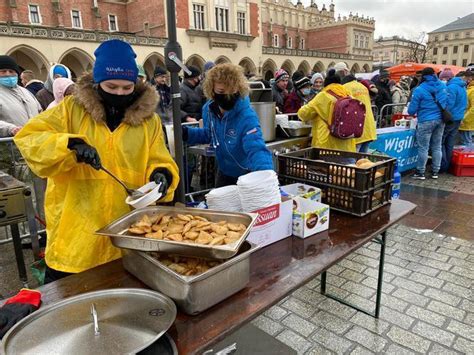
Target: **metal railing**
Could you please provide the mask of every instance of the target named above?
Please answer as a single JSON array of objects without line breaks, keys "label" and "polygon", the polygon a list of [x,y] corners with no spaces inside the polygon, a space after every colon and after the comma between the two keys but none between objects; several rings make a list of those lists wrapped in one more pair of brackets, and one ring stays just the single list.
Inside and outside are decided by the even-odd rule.
[{"label": "metal railing", "polygon": [[[389,113],[389,109],[395,107],[405,107],[408,105],[405,103],[401,104],[387,104],[383,106],[380,110],[379,114],[377,116],[377,123],[376,127],[378,128],[385,127],[387,124],[387,117],[390,116],[390,120],[393,113]],[[385,115],[383,114],[388,113]]]}]

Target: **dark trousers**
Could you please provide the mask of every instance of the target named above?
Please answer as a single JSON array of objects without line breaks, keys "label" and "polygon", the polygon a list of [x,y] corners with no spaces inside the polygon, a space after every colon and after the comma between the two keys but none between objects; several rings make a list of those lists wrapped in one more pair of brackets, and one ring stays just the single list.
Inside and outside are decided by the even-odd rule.
[{"label": "dark trousers", "polygon": [[53,269],[48,266],[46,266],[45,276],[44,280],[44,284],[50,283],[58,280],[70,275],[72,275],[72,273],[63,272]]},{"label": "dark trousers", "polygon": [[442,158],[440,171],[445,172],[449,170],[449,168],[452,156],[453,149],[456,142],[457,137],[459,128],[461,121],[454,121],[453,123],[445,125],[442,141]]},{"label": "dark trousers", "polygon": [[238,177],[231,177],[224,174],[219,170],[218,170],[216,178],[216,187],[222,187],[231,185],[235,185],[237,182]]}]

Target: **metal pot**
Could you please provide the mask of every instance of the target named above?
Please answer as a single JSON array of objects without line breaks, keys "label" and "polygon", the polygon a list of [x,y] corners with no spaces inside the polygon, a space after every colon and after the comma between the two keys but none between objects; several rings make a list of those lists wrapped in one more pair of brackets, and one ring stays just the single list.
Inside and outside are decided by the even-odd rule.
[{"label": "metal pot", "polygon": [[275,140],[276,136],[275,111],[275,102],[252,102],[251,105],[252,107],[258,115],[263,137],[266,142]]},{"label": "metal pot", "polygon": [[16,324],[4,337],[0,347],[0,354],[65,354],[72,355],[136,353],[146,348],[157,341],[169,328],[175,320],[177,311],[175,305],[171,299],[164,295],[150,290],[130,288],[118,288],[81,294],[41,308]]}]

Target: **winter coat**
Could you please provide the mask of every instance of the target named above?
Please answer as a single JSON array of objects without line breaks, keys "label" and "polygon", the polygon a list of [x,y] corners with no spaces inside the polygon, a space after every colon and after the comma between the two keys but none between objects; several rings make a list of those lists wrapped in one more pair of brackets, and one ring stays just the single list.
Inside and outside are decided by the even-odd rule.
[{"label": "winter coat", "polygon": [[405,90],[398,84],[395,84],[391,90],[391,96],[393,105],[394,104],[402,104],[399,106],[394,106],[393,108],[393,112],[395,113],[399,113],[403,112],[404,107],[403,104],[407,104],[409,95],[410,95],[409,91]]},{"label": "winter coat", "polygon": [[474,131],[474,81],[471,81],[471,82],[468,87],[467,92],[467,107],[464,115],[464,119],[461,123],[459,130],[466,131]]},{"label": "winter coat", "polygon": [[350,95],[355,99],[363,103],[366,110],[366,114],[364,124],[364,128],[362,136],[356,139],[356,144],[377,140],[376,125],[371,105],[371,101],[368,89],[364,85],[360,83],[356,80],[353,80],[343,85],[345,89],[350,92]]},{"label": "winter coat", "polygon": [[288,95],[286,92],[279,89],[275,82],[274,82],[271,87],[272,87],[272,94],[273,100],[276,104],[276,106],[282,114],[284,111],[284,107],[286,98]]},{"label": "winter coat", "polygon": [[165,85],[156,85],[156,90],[159,96],[159,101],[155,112],[158,114],[163,124],[167,124],[172,123],[173,117],[172,107],[171,100],[171,90],[168,85],[164,84]]},{"label": "winter coat", "polygon": [[44,88],[44,83],[39,80],[34,79],[34,80],[29,81],[25,86],[25,88],[29,90],[34,96],[43,88]]},{"label": "winter coat", "polygon": [[74,85],[74,83],[72,80],[65,78],[58,78],[54,81],[53,86],[53,91],[55,99],[54,101],[50,103],[47,109],[50,109],[56,106],[64,99],[64,95],[69,86]]},{"label": "winter coat", "polygon": [[204,128],[188,128],[188,138],[187,143],[191,145],[200,144],[212,144],[216,150],[217,163],[220,171],[225,175],[232,177],[238,177],[249,172],[273,169],[273,164],[272,155],[267,148],[263,139],[258,117],[250,105],[249,97],[244,98],[240,98],[232,110],[225,112],[222,118],[218,116],[217,111],[219,109],[213,100],[208,101],[203,108],[203,112]]},{"label": "winter coat", "polygon": [[0,85],[0,137],[8,137],[12,136],[12,129],[24,126],[30,118],[34,117],[41,111],[41,107],[30,91],[18,85],[14,88],[10,88]]},{"label": "winter coat", "polygon": [[38,91],[36,97],[40,104],[43,110],[46,110],[49,105],[54,99],[53,89],[54,75],[54,69],[58,66],[62,66],[66,71],[68,75],[67,78],[72,80],[72,76],[70,70],[66,66],[59,64],[51,65],[48,75],[47,79],[44,83],[44,88]]},{"label": "winter coat", "polygon": [[155,89],[149,85],[141,83],[136,85],[135,91],[139,96],[126,111],[122,122],[112,133],[106,125],[106,114],[99,95],[93,85],[92,75],[88,74],[81,78],[73,95],[67,97],[57,106],[30,120],[14,139],[23,156],[34,173],[41,177],[48,178],[45,203],[48,241],[46,249],[46,262],[49,267],[63,272],[78,273],[121,257],[121,251],[113,246],[109,238],[95,235],[95,231],[130,211],[131,207],[124,202],[127,195],[123,187],[102,171],[98,171],[86,164],[77,162],[75,153],[67,147],[70,138],[80,138],[97,149],[103,165],[131,188],[138,188],[149,181],[152,173],[157,167],[167,169],[174,178],[163,201],[171,201],[179,180],[178,169],[165,146],[161,122],[154,111],[158,100]]},{"label": "winter coat", "polygon": [[432,94],[434,94],[441,107],[446,108],[448,99],[446,85],[435,76],[437,75],[427,75],[419,86],[414,90],[411,101],[408,108],[408,114],[413,115],[417,114],[418,123],[423,122],[442,119],[441,111],[433,98]]},{"label": "winter coat", "polygon": [[464,114],[466,110],[467,104],[467,98],[466,85],[465,81],[458,77],[453,77],[447,84],[447,88],[448,100],[447,109],[451,114],[454,121],[459,121],[464,118]]},{"label": "winter coat", "polygon": [[[385,83],[378,81],[375,84],[378,90],[378,93],[375,99],[375,103],[380,113],[382,108],[382,107],[388,104],[392,104],[392,98],[390,90],[388,83]],[[384,109],[384,114],[390,114],[391,112],[391,107]]]},{"label": "winter coat", "polygon": [[283,113],[287,114],[290,113],[297,113],[298,111],[306,102],[302,96],[297,92],[293,91],[286,97],[284,105]]},{"label": "winter coat", "polygon": [[36,99],[37,99],[41,106],[42,110],[46,110],[50,103],[54,101],[54,97],[53,93],[48,91],[44,86],[36,95]]},{"label": "winter coat", "polygon": [[327,86],[312,100],[308,104],[301,107],[298,113],[299,118],[303,121],[312,123],[312,147],[335,149],[354,152],[356,151],[356,139],[340,139],[331,135],[329,128],[332,121],[333,114],[335,103],[337,100],[334,96],[328,93],[329,90],[342,97],[350,96],[350,92],[340,84],[331,84]]},{"label": "winter coat", "polygon": [[181,100],[180,98],[181,118],[182,122],[186,122],[186,117],[192,117],[198,120],[202,118],[202,95],[200,91],[193,87],[185,80],[180,86]]}]

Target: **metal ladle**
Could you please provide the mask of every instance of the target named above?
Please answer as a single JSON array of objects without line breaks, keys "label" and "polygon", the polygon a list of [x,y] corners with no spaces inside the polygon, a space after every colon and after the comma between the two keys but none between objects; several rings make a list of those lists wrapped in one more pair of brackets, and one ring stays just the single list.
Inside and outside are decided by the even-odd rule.
[{"label": "metal ladle", "polygon": [[134,200],[139,198],[145,195],[144,193],[134,189],[132,189],[126,186],[124,182],[123,182],[119,179],[113,174],[105,168],[102,166],[100,166],[100,170],[104,171],[105,172],[115,180],[123,186],[129,196]]}]

